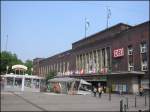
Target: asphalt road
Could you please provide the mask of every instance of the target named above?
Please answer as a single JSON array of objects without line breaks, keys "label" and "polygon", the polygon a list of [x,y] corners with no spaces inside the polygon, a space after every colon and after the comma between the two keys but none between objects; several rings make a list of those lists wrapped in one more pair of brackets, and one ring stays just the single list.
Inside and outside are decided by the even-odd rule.
[{"label": "asphalt road", "polygon": [[109,101],[109,95],[107,94],[103,94],[101,98],[95,97],[94,97],[91,95],[84,95],[86,96],[80,95],[66,95],[62,94],[46,93],[36,93],[27,92],[23,93],[19,92],[1,92],[1,111],[120,111],[120,100],[123,99],[123,104],[126,104],[126,97],[128,97],[128,107],[127,111],[149,110],[149,98],[147,95],[146,100],[146,107],[145,104],[145,97],[136,96],[136,108],[135,105],[135,96],[133,95],[126,95],[122,96],[114,94],[111,95],[111,101]]}]

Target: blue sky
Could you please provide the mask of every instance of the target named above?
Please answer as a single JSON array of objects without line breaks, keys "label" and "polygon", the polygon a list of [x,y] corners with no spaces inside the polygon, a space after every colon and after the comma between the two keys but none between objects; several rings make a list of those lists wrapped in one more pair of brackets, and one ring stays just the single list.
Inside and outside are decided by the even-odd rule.
[{"label": "blue sky", "polygon": [[6,1],[2,1],[1,4],[1,50],[6,50],[6,35],[8,35],[8,39],[7,50],[17,54],[18,58],[22,59],[24,61],[28,59],[33,59],[37,57],[43,57],[45,58],[67,50],[71,49],[72,43],[81,39],[84,38],[84,33],[85,17],[89,19],[90,25],[87,31],[87,36],[93,34],[102,30],[106,28],[106,7],[109,7],[111,10],[111,17],[109,20],[109,26],[112,26],[121,22],[131,25],[136,25],[149,20],[149,2],[147,1],[142,2],[142,1],[112,1],[107,2],[105,1],[80,1],[76,2],[68,1],[48,1],[50,2],[44,1],[45,2],[39,1],[34,2],[32,1],[12,1],[14,2]]}]

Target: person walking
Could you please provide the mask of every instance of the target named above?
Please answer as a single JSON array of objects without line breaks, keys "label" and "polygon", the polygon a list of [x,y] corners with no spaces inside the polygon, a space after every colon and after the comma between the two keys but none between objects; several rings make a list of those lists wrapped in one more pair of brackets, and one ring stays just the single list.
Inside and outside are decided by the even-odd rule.
[{"label": "person walking", "polygon": [[95,98],[96,96],[97,88],[95,86],[93,90],[94,96]]},{"label": "person walking", "polygon": [[98,88],[99,98],[101,98],[102,91],[102,87],[100,87]]},{"label": "person walking", "polygon": [[141,97],[143,94],[143,87],[140,87],[140,91],[139,92]]}]

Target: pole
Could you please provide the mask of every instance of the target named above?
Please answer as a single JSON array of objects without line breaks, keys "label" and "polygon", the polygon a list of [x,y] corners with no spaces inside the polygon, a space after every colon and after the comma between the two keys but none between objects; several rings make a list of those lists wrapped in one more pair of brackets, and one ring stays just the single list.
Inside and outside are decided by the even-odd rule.
[{"label": "pole", "polygon": [[145,107],[147,105],[146,98],[146,94],[145,97]]},{"label": "pole", "polygon": [[107,11],[106,14],[107,12],[106,19],[107,19],[106,28],[108,28],[108,9],[107,7]]},{"label": "pole", "polygon": [[111,101],[111,88],[109,86],[109,101]]},{"label": "pole", "polygon": [[5,49],[7,52],[7,48],[8,40],[8,34],[6,37],[6,44]]},{"label": "pole", "polygon": [[126,103],[127,103],[126,107],[128,110],[128,97],[126,97]]},{"label": "pole", "polygon": [[86,37],[86,17],[85,19],[85,39]]},{"label": "pole", "polygon": [[111,14],[110,10],[107,6],[107,8],[106,12],[107,10],[106,15],[106,19],[107,21],[106,28],[108,28],[108,21],[109,23],[108,19],[110,18]]}]

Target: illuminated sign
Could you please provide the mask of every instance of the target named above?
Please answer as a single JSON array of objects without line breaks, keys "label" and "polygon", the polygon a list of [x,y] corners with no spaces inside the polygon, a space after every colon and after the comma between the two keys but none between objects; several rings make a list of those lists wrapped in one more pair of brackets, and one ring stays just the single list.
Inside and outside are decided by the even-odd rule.
[{"label": "illuminated sign", "polygon": [[124,49],[122,48],[118,48],[120,49],[115,49],[113,52],[113,57],[115,58],[119,57],[124,56]]}]

